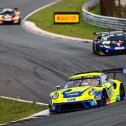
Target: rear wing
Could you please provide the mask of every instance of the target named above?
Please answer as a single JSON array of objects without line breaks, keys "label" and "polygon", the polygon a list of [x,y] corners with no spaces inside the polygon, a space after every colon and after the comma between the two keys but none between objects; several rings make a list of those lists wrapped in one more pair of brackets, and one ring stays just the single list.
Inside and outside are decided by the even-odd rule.
[{"label": "rear wing", "polygon": [[126,76],[126,67],[123,67],[123,68],[109,69],[100,70],[94,71],[82,72],[74,74],[74,75],[83,74],[95,72],[101,73],[99,72],[103,73],[108,74],[113,74],[113,78],[115,79],[117,74],[120,73],[125,74]]},{"label": "rear wing", "polygon": [[110,32],[94,32],[93,35],[99,35],[108,34]]},{"label": "rear wing", "polygon": [[126,67],[124,68],[111,69],[99,70],[105,73],[125,73],[126,71]]},{"label": "rear wing", "polygon": [[110,35],[119,34],[126,35],[126,31],[111,31],[109,32],[94,32],[93,35]]},{"label": "rear wing", "polygon": [[112,69],[102,70],[100,71],[106,74],[110,74],[108,73],[113,74],[113,78],[115,79],[117,74],[120,73],[125,74],[126,76],[126,67],[122,68]]}]

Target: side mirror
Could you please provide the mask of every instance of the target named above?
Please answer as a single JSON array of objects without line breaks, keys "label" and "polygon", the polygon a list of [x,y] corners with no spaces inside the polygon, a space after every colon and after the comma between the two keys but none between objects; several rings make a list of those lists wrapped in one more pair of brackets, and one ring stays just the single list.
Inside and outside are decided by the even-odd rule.
[{"label": "side mirror", "polygon": [[55,89],[60,90],[61,88],[61,86],[59,85],[55,87],[57,88]]}]

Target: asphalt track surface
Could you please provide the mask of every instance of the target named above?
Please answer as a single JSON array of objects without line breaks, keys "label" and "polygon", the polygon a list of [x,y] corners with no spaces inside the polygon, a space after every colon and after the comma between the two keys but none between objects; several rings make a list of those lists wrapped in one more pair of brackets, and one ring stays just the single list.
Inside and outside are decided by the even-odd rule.
[{"label": "asphalt track surface", "polygon": [[[82,43],[69,41],[65,41],[60,39],[50,39],[45,37],[41,37],[27,32],[20,26],[16,25],[2,25],[0,28],[0,90],[0,95],[8,96],[13,97],[19,97],[23,99],[34,100],[47,103],[48,97],[50,91],[55,90],[55,85],[59,84],[63,84],[67,77],[73,74],[73,73],[91,70],[94,70],[123,67],[126,66],[126,55],[110,56],[100,57],[92,54],[91,43]],[[78,125],[89,126],[122,126],[126,125],[126,99],[124,101],[104,107],[82,111],[71,112],[59,114],[52,115],[48,117],[25,121],[21,123],[12,124],[9,126],[70,126],[74,126]],[[55,0],[0,0],[0,7],[16,7],[20,9],[22,13],[23,18],[32,11],[42,6],[54,1]],[[120,75],[117,77],[123,81],[126,89],[126,76]]]}]

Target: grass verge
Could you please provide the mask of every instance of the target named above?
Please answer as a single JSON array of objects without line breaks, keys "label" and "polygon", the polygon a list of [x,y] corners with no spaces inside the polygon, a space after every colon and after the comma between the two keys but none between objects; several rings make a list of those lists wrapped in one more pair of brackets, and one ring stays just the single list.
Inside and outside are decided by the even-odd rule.
[{"label": "grass verge", "polygon": [[100,15],[100,4],[98,4],[92,8],[90,12],[96,14]]},{"label": "grass verge", "polygon": [[[56,4],[44,9],[45,10],[41,10],[38,12],[29,17],[28,20],[29,20],[35,23],[40,28],[50,32],[66,35],[71,36],[82,38],[93,39],[95,38],[92,33],[94,32],[107,31],[108,29],[98,27],[90,25],[84,22],[83,23],[82,16],[82,5],[88,0],[62,0],[62,1]],[[81,23],[72,25],[73,24],[66,25],[58,24],[54,24],[53,19],[54,12],[58,12],[56,11],[69,12],[80,12],[81,16],[80,22]],[[97,9],[93,11],[98,11]]]},{"label": "grass verge", "polygon": [[48,106],[42,105],[38,105],[34,103],[30,104],[32,103],[26,103],[13,100],[3,99],[5,98],[0,98],[0,124],[7,123],[11,122],[9,121],[14,121],[19,119],[24,118],[38,112],[43,110],[48,108],[46,107]]}]

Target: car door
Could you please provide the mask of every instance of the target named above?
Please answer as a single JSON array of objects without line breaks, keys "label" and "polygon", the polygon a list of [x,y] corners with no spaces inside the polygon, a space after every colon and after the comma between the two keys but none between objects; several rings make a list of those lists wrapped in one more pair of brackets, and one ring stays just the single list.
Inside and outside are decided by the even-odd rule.
[{"label": "car door", "polygon": [[114,100],[114,90],[115,90],[113,85],[114,83],[108,76],[104,74],[104,75],[101,76],[101,81],[102,85],[106,90],[109,100]]}]

